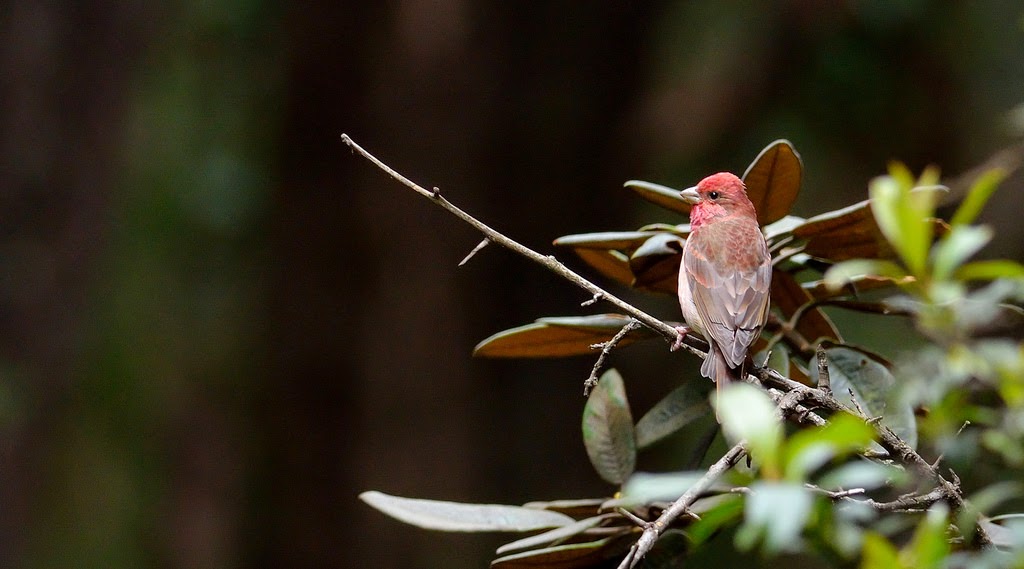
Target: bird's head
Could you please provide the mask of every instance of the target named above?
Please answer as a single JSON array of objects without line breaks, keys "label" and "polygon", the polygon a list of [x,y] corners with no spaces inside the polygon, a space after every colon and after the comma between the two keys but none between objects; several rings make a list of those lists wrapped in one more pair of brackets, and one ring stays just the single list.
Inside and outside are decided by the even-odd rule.
[{"label": "bird's head", "polygon": [[680,195],[687,202],[693,204],[690,215],[691,224],[694,229],[715,218],[733,215],[748,215],[756,220],[756,214],[753,205],[747,196],[743,182],[736,175],[726,172],[720,172],[707,177],[702,180],[695,186],[682,191]]}]

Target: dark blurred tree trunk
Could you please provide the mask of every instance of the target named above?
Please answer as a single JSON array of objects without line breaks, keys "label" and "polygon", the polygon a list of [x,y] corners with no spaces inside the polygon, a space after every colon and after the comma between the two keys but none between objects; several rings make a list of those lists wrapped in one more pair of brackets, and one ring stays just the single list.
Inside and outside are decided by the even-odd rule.
[{"label": "dark blurred tree trunk", "polygon": [[527,378],[511,364],[470,362],[470,346],[491,331],[580,302],[579,293],[495,247],[484,251],[465,269],[455,264],[480,239],[473,232],[349,154],[337,137],[343,131],[419,182],[440,186],[457,202],[515,236],[541,248],[560,232],[598,227],[616,205],[589,197],[624,179],[611,133],[630,99],[640,39],[655,12],[613,2],[590,3],[577,14],[505,4],[411,1],[392,5],[320,2],[294,9],[290,23],[292,58],[275,250],[282,260],[273,300],[274,382],[266,401],[271,470],[264,557],[267,566],[477,567],[488,557],[495,539],[430,534],[387,519],[355,500],[358,490],[375,489],[399,494],[459,500],[511,500],[598,489],[579,442],[579,383],[586,375],[586,362],[538,366]]}]

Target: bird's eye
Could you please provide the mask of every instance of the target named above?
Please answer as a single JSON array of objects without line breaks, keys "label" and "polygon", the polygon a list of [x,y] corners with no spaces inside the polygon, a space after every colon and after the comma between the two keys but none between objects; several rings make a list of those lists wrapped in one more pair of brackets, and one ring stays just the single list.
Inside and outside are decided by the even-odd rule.
[{"label": "bird's eye", "polygon": [[710,199],[715,200],[717,200],[719,196],[719,192],[715,191],[711,191],[708,195]]}]

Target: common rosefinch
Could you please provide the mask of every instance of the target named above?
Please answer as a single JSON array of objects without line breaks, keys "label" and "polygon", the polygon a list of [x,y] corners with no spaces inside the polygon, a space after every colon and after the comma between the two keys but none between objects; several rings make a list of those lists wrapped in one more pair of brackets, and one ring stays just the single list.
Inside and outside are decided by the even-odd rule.
[{"label": "common rosefinch", "polygon": [[[741,378],[749,358],[748,350],[757,339],[768,317],[772,264],[765,239],[758,225],[755,209],[746,194],[743,182],[732,173],[722,172],[707,177],[696,186],[682,191],[681,196],[693,205],[690,215],[691,233],[685,243],[679,277],[678,294],[682,312],[688,326],[700,333],[709,343],[710,349],[701,368],[701,374],[715,381],[719,391],[731,380]],[[679,331],[685,335],[685,328]]]}]

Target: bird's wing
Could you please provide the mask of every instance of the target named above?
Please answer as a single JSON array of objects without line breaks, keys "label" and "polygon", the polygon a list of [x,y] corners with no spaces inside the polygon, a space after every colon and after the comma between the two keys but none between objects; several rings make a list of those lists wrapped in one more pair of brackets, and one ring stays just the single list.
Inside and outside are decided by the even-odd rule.
[{"label": "bird's wing", "polygon": [[717,343],[729,365],[734,368],[740,366],[767,320],[772,269],[770,256],[763,236],[753,221],[746,223],[726,223],[720,227],[708,226],[691,235],[687,241],[683,261],[689,281],[694,304],[709,340]]}]

